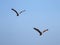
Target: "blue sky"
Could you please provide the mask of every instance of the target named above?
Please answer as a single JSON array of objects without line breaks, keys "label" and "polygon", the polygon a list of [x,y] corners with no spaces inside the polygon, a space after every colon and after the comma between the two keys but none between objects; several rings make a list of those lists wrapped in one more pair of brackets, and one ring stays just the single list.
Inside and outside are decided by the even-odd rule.
[{"label": "blue sky", "polygon": [[[60,34],[59,36],[60,32],[60,0],[0,0],[0,45],[60,45]],[[49,31],[45,33],[41,36],[39,36],[39,34],[32,28],[36,27],[40,29],[42,31],[45,29],[49,29]],[[19,12],[24,9],[27,11],[21,14],[21,15],[17,17],[15,13],[16,12],[14,12],[10,9],[13,8],[17,10]]]}]

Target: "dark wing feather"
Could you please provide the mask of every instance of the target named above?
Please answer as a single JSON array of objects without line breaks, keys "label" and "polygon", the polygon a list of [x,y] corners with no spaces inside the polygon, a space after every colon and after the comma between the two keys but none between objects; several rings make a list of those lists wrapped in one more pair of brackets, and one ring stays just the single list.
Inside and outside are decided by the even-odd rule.
[{"label": "dark wing feather", "polygon": [[43,33],[49,30],[47,29],[43,31]]},{"label": "dark wing feather", "polygon": [[34,28],[36,31],[40,33],[41,36],[42,34],[42,33],[39,29],[35,28]]},{"label": "dark wing feather", "polygon": [[27,10],[22,10],[20,13],[20,14],[26,11]]},{"label": "dark wing feather", "polygon": [[19,16],[18,12],[14,9],[12,7],[11,11],[12,9],[17,15],[18,16]]}]

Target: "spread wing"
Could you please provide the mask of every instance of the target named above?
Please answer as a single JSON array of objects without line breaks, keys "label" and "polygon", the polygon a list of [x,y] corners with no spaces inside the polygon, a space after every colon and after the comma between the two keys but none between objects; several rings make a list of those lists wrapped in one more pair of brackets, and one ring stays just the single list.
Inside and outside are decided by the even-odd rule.
[{"label": "spread wing", "polygon": [[42,35],[42,33],[39,29],[35,28],[32,29],[37,30],[35,31],[39,32],[40,35]]},{"label": "spread wing", "polygon": [[26,11],[27,10],[23,10],[18,14],[20,14]]},{"label": "spread wing", "polygon": [[18,12],[14,9],[12,7],[11,11],[12,9],[17,15],[18,16],[19,16]]},{"label": "spread wing", "polygon": [[47,29],[43,31],[43,33],[49,30]]}]

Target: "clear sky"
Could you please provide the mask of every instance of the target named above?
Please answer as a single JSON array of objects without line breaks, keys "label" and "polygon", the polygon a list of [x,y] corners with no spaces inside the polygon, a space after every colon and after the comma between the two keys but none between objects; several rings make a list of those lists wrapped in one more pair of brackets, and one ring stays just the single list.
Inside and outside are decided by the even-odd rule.
[{"label": "clear sky", "polygon": [[[59,36],[60,32],[60,0],[0,0],[0,45],[60,45],[60,34]],[[40,37],[38,32],[37,32],[32,28],[36,27],[40,29],[42,31],[45,29],[49,29],[49,31],[45,33],[41,36]],[[19,13],[20,11],[25,9],[26,11],[19,16],[17,17],[15,12],[14,12],[10,9],[13,8],[17,10]]]}]

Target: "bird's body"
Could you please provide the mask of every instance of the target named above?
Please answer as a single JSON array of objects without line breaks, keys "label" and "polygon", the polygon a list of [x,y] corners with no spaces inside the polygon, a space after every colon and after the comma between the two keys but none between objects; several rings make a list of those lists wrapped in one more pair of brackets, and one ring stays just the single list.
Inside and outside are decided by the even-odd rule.
[{"label": "bird's body", "polygon": [[32,28],[35,30],[40,34],[40,36],[45,32],[49,30],[47,29],[42,32],[38,29],[36,28]]}]

